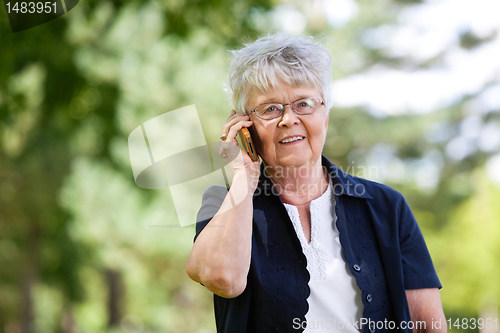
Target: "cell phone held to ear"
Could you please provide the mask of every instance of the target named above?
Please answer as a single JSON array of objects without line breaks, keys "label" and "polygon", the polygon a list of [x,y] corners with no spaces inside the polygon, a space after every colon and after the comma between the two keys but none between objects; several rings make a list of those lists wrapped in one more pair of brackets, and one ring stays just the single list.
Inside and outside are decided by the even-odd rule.
[{"label": "cell phone held to ear", "polygon": [[254,145],[249,131],[247,128],[243,127],[239,132],[239,136],[241,144],[252,160],[252,161],[256,162],[259,161],[258,155],[257,154],[255,150],[255,146]]}]

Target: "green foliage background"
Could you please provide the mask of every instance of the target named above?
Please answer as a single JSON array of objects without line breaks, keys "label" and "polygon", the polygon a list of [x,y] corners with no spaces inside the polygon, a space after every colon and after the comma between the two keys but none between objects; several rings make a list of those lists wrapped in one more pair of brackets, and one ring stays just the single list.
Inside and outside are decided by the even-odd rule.
[{"label": "green foliage background", "polygon": [[[404,8],[414,5],[413,1],[358,1],[359,14],[342,28],[329,26],[324,19],[307,12],[313,1],[229,0],[193,1],[186,0],[128,1],[89,0],[81,2],[63,17],[32,29],[12,34],[5,11],[0,13],[0,332],[214,332],[211,294],[186,276],[184,266],[192,244],[193,227],[164,227],[178,222],[169,191],[144,190],[135,185],[128,156],[127,137],[134,128],[157,115],[191,104],[196,104],[207,141],[215,141],[231,108],[223,91],[229,57],[227,51],[280,25],[275,10],[285,4],[308,14],[304,34],[325,36],[334,57],[334,81],[365,71],[378,64],[404,69],[404,59],[395,59],[362,45],[362,35],[368,29],[389,23],[397,24],[398,15]],[[443,164],[438,184],[432,189],[423,189],[409,179],[387,181],[406,196],[421,226],[444,287],[441,293],[447,317],[475,318],[489,313],[498,316],[500,261],[500,190],[489,179],[485,171],[485,161],[496,152],[477,152],[458,162],[446,157],[445,150],[450,138],[440,142],[431,142],[426,135],[434,126],[445,121],[456,129],[465,116],[464,105],[472,96],[463,96],[455,103],[427,114],[406,114],[375,118],[364,106],[332,109],[325,154],[342,167],[367,165],[369,150],[381,144],[391,147],[397,157],[410,164],[433,152],[442,155]],[[113,321],[108,311],[109,272],[118,273],[120,290],[118,319]],[[486,40],[474,39],[474,45],[461,44],[467,52]],[[434,64],[414,64],[417,71]],[[498,113],[491,113],[488,120],[498,122]]]}]

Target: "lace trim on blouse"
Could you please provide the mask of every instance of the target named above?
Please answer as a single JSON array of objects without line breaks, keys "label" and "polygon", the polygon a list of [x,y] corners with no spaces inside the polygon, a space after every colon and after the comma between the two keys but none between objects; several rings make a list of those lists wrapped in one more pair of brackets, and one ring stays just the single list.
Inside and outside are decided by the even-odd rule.
[{"label": "lace trim on blouse", "polygon": [[[339,260],[329,261],[325,246],[332,246],[327,239],[328,233],[332,234],[332,223],[336,223],[336,214],[333,221],[334,214],[330,214],[330,219],[325,222],[324,215],[325,217],[324,206],[331,206],[333,210],[335,206],[335,202],[332,198],[333,194],[333,189],[330,182],[326,191],[319,197],[311,201],[310,205],[311,221],[311,242],[307,241],[301,224],[298,209],[296,206],[289,204],[284,204],[302,247],[304,254],[308,260],[307,264],[307,268],[310,274],[311,281],[318,280],[324,280],[330,275],[336,265],[339,264]],[[335,237],[338,243],[338,231],[334,228]]]}]

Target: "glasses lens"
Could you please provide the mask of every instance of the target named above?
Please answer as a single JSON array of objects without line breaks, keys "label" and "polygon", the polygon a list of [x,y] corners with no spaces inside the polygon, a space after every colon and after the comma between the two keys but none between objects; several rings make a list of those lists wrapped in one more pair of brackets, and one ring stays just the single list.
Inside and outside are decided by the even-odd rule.
[{"label": "glasses lens", "polygon": [[299,100],[294,103],[294,109],[295,109],[297,113],[304,114],[309,114],[314,112],[321,106],[321,102],[317,99],[313,98],[305,98],[300,100]]},{"label": "glasses lens", "polygon": [[255,111],[258,117],[259,117],[263,119],[271,119],[279,117],[281,115],[281,111],[283,107],[281,104],[275,103],[269,103],[265,104],[259,105]]}]

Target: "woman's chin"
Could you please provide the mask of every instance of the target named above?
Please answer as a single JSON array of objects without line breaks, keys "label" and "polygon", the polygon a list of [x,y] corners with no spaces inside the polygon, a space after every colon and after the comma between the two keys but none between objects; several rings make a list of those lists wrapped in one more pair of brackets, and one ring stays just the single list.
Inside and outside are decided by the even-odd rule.
[{"label": "woman's chin", "polygon": [[305,158],[305,156],[295,155],[291,155],[293,156],[289,156],[277,159],[276,164],[279,167],[296,167],[294,168],[306,167],[310,166],[312,161],[310,158]]}]

